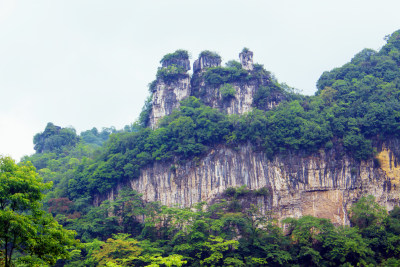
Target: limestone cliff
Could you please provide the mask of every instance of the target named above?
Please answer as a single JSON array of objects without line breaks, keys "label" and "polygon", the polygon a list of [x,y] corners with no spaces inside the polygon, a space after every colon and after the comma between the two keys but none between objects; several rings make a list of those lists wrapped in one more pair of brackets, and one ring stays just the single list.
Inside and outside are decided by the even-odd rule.
[{"label": "limestone cliff", "polygon": [[[198,97],[205,104],[228,114],[242,114],[249,111],[254,108],[254,97],[261,86],[267,86],[273,83],[268,75],[261,75],[245,81],[236,81],[231,84],[235,90],[234,96],[227,99],[224,99],[221,94],[221,85],[217,86],[211,86],[206,83],[203,73],[207,68],[220,66],[220,60],[207,56],[200,56],[198,60],[196,60],[193,68],[195,71],[191,83],[192,95]],[[242,69],[247,71],[250,75],[254,73],[253,60],[253,52],[244,49],[239,55]],[[264,107],[261,108],[265,110],[271,109],[278,105],[281,102],[285,100],[285,96],[280,92],[273,92],[270,96]]]},{"label": "limestone cliff", "polygon": [[[203,103],[228,114],[242,114],[251,110],[254,106],[254,97],[261,86],[267,86],[272,83],[271,78],[265,74],[254,77],[244,81],[236,81],[231,84],[236,92],[234,96],[228,99],[223,99],[220,91],[221,85],[215,86],[207,85],[204,78],[204,73],[210,68],[221,67],[221,58],[216,53],[208,51],[203,51],[193,65],[194,72],[191,78],[188,74],[177,75],[172,79],[166,81],[161,78],[157,78],[152,93],[152,108],[149,117],[149,127],[156,128],[158,120],[167,115],[171,114],[172,110],[179,107],[179,102],[184,99],[190,96],[194,96],[200,98]],[[255,73],[253,62],[253,52],[244,49],[239,55],[242,69],[250,76]],[[185,72],[190,70],[190,63],[188,59],[174,59],[162,61],[162,69],[167,69],[168,67],[175,66],[182,68]],[[281,102],[285,100],[285,96],[280,92],[273,92],[266,103],[261,109],[265,110],[274,108]]]},{"label": "limestone cliff", "polygon": [[[244,83],[240,82],[236,82],[231,84],[234,88],[236,92],[234,96],[230,98],[226,99],[222,98],[220,87],[206,86],[203,81],[198,87],[192,86],[192,91],[194,92],[198,91],[197,95],[193,93],[197,97],[205,104],[221,111],[228,114],[242,114],[251,111],[254,107],[254,97],[260,87],[267,85],[270,81],[267,79],[263,79],[259,80],[254,80]],[[275,107],[280,103],[285,100],[285,96],[281,93],[271,94],[271,95],[266,103],[265,107],[262,109],[266,110],[271,109]]]},{"label": "limestone cliff", "polygon": [[200,54],[199,58],[196,60],[195,61],[193,65],[193,69],[194,73],[197,73],[202,71],[208,68],[212,67],[216,67],[221,66],[221,58],[218,56],[211,56],[203,54]]},{"label": "limestone cliff", "polygon": [[[347,210],[351,204],[363,195],[373,194],[379,203],[390,209],[399,204],[400,146],[399,140],[394,139],[383,141],[376,141],[374,145],[378,152],[375,158],[365,161],[359,161],[346,154],[339,141],[330,149],[322,149],[311,154],[304,151],[278,153],[271,159],[260,149],[249,144],[243,144],[236,147],[221,146],[215,147],[200,158],[183,162],[156,162],[140,170],[140,177],[127,181],[130,187],[142,194],[146,201],[158,201],[166,205],[190,206],[201,201],[211,202],[223,196],[223,192],[230,187],[246,186],[252,190],[266,188],[269,194],[261,196],[252,196],[251,201],[259,205],[263,212],[272,211],[278,219],[311,215],[330,219],[337,224],[349,224]],[[202,53],[193,66],[194,72],[191,78],[186,72],[189,68],[187,59],[180,61],[163,62],[163,68],[168,71],[178,67],[186,73],[181,73],[168,80],[158,78],[154,84],[152,108],[150,115],[150,125],[153,129],[162,117],[171,114],[172,110],[179,107],[179,101],[191,96],[196,96],[205,104],[228,114],[242,114],[251,110],[254,106],[255,97],[263,90],[268,91],[262,105],[256,107],[265,110],[273,108],[286,99],[282,91],[276,90],[277,86],[265,70],[257,72],[261,68],[253,63],[253,52],[244,49],[239,56],[241,67],[222,69],[220,58],[211,52]],[[244,74],[245,79],[232,79],[230,86],[234,91],[229,98],[223,98],[221,91],[221,83],[207,83],[206,75],[215,70],[218,78],[217,71]],[[103,198],[113,199],[122,185],[119,185],[106,196],[97,196],[94,201],[97,205]]]},{"label": "limestone cliff", "polygon": [[167,115],[171,114],[172,110],[179,107],[179,102],[184,99],[190,96],[190,80],[189,75],[183,75],[171,82],[167,83],[160,79],[156,81],[156,84],[152,99],[152,107],[151,111],[149,115],[149,123],[151,128],[155,128],[159,120],[163,117]]},{"label": "limestone cliff", "polygon": [[[359,162],[346,155],[340,147],[308,154],[301,152],[280,154],[270,159],[262,152],[249,145],[243,145],[236,148],[231,148],[223,146],[215,148],[202,158],[179,165],[177,163],[156,163],[142,170],[139,179],[133,179],[129,181],[130,187],[143,194],[143,198],[148,201],[159,201],[163,204],[168,205],[190,206],[200,201],[205,201],[209,202],[218,197],[229,187],[236,187],[245,185],[250,189],[268,188],[269,192],[268,196],[260,196],[255,200],[263,211],[270,210],[279,219],[309,215],[331,219],[335,224],[348,224],[347,208],[361,196],[370,194],[374,195],[379,203],[385,206],[390,210],[394,205],[399,204],[399,178],[396,174],[399,168],[392,143],[381,145],[377,159]],[[111,200],[114,196],[114,190],[107,195]],[[172,164],[177,168],[171,168]]]},{"label": "limestone cliff", "polygon": [[245,48],[239,55],[239,57],[241,62],[242,68],[250,71],[253,70],[253,52]]}]

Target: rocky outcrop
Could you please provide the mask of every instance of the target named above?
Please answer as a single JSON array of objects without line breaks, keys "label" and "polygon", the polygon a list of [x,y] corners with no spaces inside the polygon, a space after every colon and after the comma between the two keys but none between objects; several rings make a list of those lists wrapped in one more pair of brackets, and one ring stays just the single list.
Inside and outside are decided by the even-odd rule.
[{"label": "rocky outcrop", "polygon": [[[276,218],[297,217],[308,215],[331,219],[334,223],[343,225],[349,223],[347,210],[359,197],[370,194],[374,195],[379,203],[390,209],[399,204],[399,186],[400,179],[396,173],[398,169],[397,160],[390,146],[383,146],[378,155],[377,159],[359,162],[344,154],[341,148],[324,150],[308,155],[301,152],[296,153],[280,154],[269,160],[263,152],[249,145],[243,145],[233,149],[223,146],[214,149],[202,158],[179,165],[175,163],[156,163],[142,170],[140,178],[129,181],[130,187],[142,194],[144,199],[148,201],[159,201],[163,204],[168,205],[191,206],[200,201],[210,202],[220,197],[227,188],[245,185],[252,190],[267,187],[270,195],[256,198],[256,202],[260,205],[262,211],[272,211]],[[116,192],[111,191],[108,196],[111,200]],[[176,168],[171,168],[171,164],[175,164]]]},{"label": "rocky outcrop", "polygon": [[186,71],[189,71],[191,69],[190,64],[190,63],[189,59],[169,59],[171,60],[166,60],[162,62],[162,67],[164,68],[168,68],[168,67],[173,65],[181,67]]},{"label": "rocky outcrop", "polygon": [[[400,203],[400,141],[396,139],[374,145],[379,153],[374,159],[360,162],[347,155],[339,144],[330,149],[322,149],[311,154],[301,151],[278,154],[269,159],[264,152],[249,144],[244,144],[234,148],[221,145],[212,149],[202,157],[182,163],[174,162],[156,162],[142,169],[140,177],[127,182],[130,187],[142,194],[145,201],[160,201],[163,205],[189,207],[201,201],[211,202],[222,197],[227,188],[245,186],[252,190],[267,188],[268,195],[252,196],[251,201],[259,205],[262,212],[271,211],[279,219],[309,215],[329,219],[336,224],[344,225],[349,223],[347,211],[352,204],[363,195],[374,195],[377,201],[389,210]],[[262,77],[254,75],[242,82],[231,82],[235,92],[234,96],[223,99],[220,86],[206,86],[202,75],[206,68],[220,65],[221,61],[214,61],[206,57],[200,57],[194,64],[194,74],[192,79],[186,74],[179,74],[176,79],[168,82],[158,79],[153,90],[152,110],[150,114],[150,125],[153,129],[162,117],[168,115],[179,106],[179,101],[193,95],[201,99],[205,104],[229,114],[242,114],[251,110],[254,105],[254,98],[262,87],[269,86],[272,82],[268,76]],[[284,100],[284,95],[275,89],[264,103],[262,109],[271,109]],[[250,73],[254,73],[252,51],[244,50],[240,55],[242,67]],[[98,204],[106,198],[113,200],[122,186],[118,185],[106,195],[95,197],[94,203]],[[180,64],[187,70],[186,63],[173,63]],[[171,62],[167,63],[162,67],[168,67]]]},{"label": "rocky outcrop", "polygon": [[240,61],[243,69],[251,71],[253,70],[253,52],[247,49],[244,49],[239,55]]},{"label": "rocky outcrop", "polygon": [[[217,109],[227,114],[243,114],[250,111],[255,107],[254,103],[254,99],[261,86],[267,86],[272,83],[270,77],[266,75],[260,75],[252,77],[254,73],[253,68],[253,52],[246,50],[239,55],[242,62],[242,67],[247,70],[251,78],[244,81],[238,81],[231,83],[236,92],[233,97],[224,98],[221,93],[221,89],[222,85],[218,86],[211,86],[207,85],[201,72],[195,72],[191,82],[191,89],[192,95],[200,99],[204,104]],[[259,109],[268,110],[274,108],[286,99],[282,91],[273,91],[268,98],[263,101],[263,105],[258,107]],[[201,67],[196,67],[196,62],[212,62],[212,59],[205,57],[201,57],[194,63],[194,70],[202,70],[215,65],[210,64],[202,64]],[[220,64],[220,60],[214,64]]]},{"label": "rocky outcrop", "polygon": [[200,57],[196,60],[195,61],[193,65],[193,69],[194,73],[201,71],[207,68],[216,67],[221,66],[221,58],[219,57],[213,56],[215,57],[209,56],[200,55]]},{"label": "rocky outcrop", "polygon": [[167,83],[162,80],[157,80],[156,86],[154,91],[152,101],[152,107],[151,111],[149,115],[149,127],[154,129],[161,118],[172,113],[173,109],[178,108],[180,101],[190,96],[190,79],[189,75],[182,75],[173,82]]},{"label": "rocky outcrop", "polygon": [[[194,96],[200,98],[203,103],[214,108],[218,109],[222,112],[229,114],[242,114],[251,110],[254,106],[254,98],[260,86],[266,86],[272,82],[267,75],[263,75],[244,81],[238,81],[231,84],[234,88],[236,92],[233,97],[223,98],[221,94],[220,86],[206,86],[203,74],[209,68],[221,66],[221,58],[216,53],[208,51],[203,51],[193,65],[194,73],[191,79],[188,74],[178,75],[171,81],[165,82],[161,79],[157,79],[153,90],[152,103],[152,108],[149,117],[149,127],[156,128],[159,120],[163,117],[171,114],[172,110],[179,107],[179,102],[184,99],[190,96]],[[272,109],[285,100],[285,96],[280,92],[277,91],[272,93],[262,106],[258,106],[258,108],[266,110]],[[253,74],[253,52],[245,49],[240,55],[240,59],[242,63],[242,67],[247,70],[250,76]],[[167,68],[172,65],[184,67],[185,72],[190,69],[189,59],[178,59],[174,58],[162,61],[162,68]]]},{"label": "rocky outcrop", "polygon": [[[255,80],[244,83],[239,82],[231,84],[236,92],[234,96],[224,99],[221,94],[221,87],[208,87],[203,85],[199,90],[197,97],[199,97],[203,103],[207,105],[217,109],[227,114],[243,114],[250,111],[254,108],[254,97],[260,87],[261,86],[266,85],[270,82],[267,80],[263,81],[258,80]],[[277,92],[272,94],[265,102],[265,104],[261,109],[267,110],[271,109],[275,107],[285,100],[284,96],[281,92]],[[193,87],[193,91],[197,90]]]}]

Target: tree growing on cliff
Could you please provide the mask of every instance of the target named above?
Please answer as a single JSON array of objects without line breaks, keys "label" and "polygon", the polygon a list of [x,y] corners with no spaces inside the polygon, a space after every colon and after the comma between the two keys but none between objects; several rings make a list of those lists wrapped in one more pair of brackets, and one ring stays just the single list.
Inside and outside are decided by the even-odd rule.
[{"label": "tree growing on cliff", "polygon": [[[4,266],[13,266],[13,259],[29,265],[42,266],[48,264],[54,264],[58,258],[67,258],[69,255],[69,250],[78,243],[74,238],[76,232],[63,229],[53,217],[41,210],[41,201],[43,197],[42,191],[50,188],[52,183],[43,183],[33,167],[29,162],[19,166],[9,157],[0,157],[0,255],[3,255]],[[14,259],[15,251],[21,255],[18,259]]]}]

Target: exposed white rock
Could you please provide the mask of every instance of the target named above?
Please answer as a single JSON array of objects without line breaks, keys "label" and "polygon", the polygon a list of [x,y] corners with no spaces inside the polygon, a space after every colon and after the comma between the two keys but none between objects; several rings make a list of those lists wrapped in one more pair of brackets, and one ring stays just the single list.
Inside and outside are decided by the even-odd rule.
[{"label": "exposed white rock", "polygon": [[[204,201],[210,202],[219,197],[227,188],[245,185],[252,190],[264,187],[270,189],[270,194],[263,198],[258,198],[257,202],[263,211],[271,210],[278,219],[311,215],[331,219],[335,224],[349,224],[347,210],[352,203],[361,196],[370,194],[374,195],[380,204],[392,209],[395,204],[399,204],[399,187],[390,186],[391,180],[381,168],[374,167],[373,160],[357,162],[346,155],[342,156],[342,151],[333,149],[326,152],[322,151],[309,155],[294,154],[278,155],[270,160],[263,152],[255,151],[251,145],[243,145],[234,150],[223,146],[211,151],[197,162],[191,161],[179,166],[175,169],[170,169],[171,163],[156,163],[142,170],[139,178],[130,180],[129,184],[131,188],[143,194],[143,198],[148,201],[159,201],[163,204],[168,205],[191,206],[197,202]],[[112,199],[116,192],[110,192],[107,198]]]},{"label": "exposed white rock", "polygon": [[253,70],[253,52],[248,50],[243,50],[239,55],[240,61],[242,65],[242,68],[250,71]]},{"label": "exposed white rock", "polygon": [[158,121],[163,117],[167,115],[171,114],[172,110],[179,107],[179,102],[190,95],[190,79],[188,75],[185,77],[180,78],[175,81],[168,84],[159,79],[157,82],[156,88],[153,93],[152,108],[151,112],[149,116],[149,126],[154,129],[157,125]]}]

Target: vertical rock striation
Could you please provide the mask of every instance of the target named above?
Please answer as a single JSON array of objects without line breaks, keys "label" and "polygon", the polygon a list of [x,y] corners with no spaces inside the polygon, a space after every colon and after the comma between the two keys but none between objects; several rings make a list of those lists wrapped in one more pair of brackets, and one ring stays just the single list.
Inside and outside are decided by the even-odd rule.
[{"label": "vertical rock striation", "polygon": [[[224,99],[221,94],[220,86],[207,86],[204,79],[204,74],[208,68],[221,67],[221,58],[216,53],[208,51],[203,51],[193,65],[194,74],[192,78],[187,74],[183,74],[177,75],[172,79],[167,82],[162,79],[158,78],[153,91],[152,104],[152,109],[149,116],[149,126],[154,129],[161,118],[171,114],[172,110],[179,107],[179,102],[184,99],[190,96],[198,97],[203,103],[228,114],[242,114],[250,111],[254,106],[254,97],[261,86],[267,86],[272,83],[270,77],[266,75],[256,76],[250,76],[254,73],[253,62],[253,51],[245,50],[239,54],[242,66],[251,78],[244,81],[236,81],[231,83],[236,92],[233,98]],[[188,59],[175,58],[162,61],[162,68],[167,69],[172,66],[177,66],[182,68],[186,73],[190,68],[190,63]],[[276,107],[281,102],[285,100],[285,96],[280,92],[277,91],[272,93],[261,109],[267,110]]]},{"label": "vertical rock striation", "polygon": [[201,54],[197,60],[196,59],[193,65],[193,69],[194,73],[197,73],[201,71],[207,69],[205,68],[217,67],[221,66],[221,58],[216,56],[211,56],[203,55]]},{"label": "vertical rock striation", "polygon": [[157,80],[155,90],[153,93],[152,105],[152,109],[149,116],[149,126],[154,129],[161,118],[171,114],[173,110],[179,107],[179,102],[184,99],[190,96],[190,79],[189,75],[183,75],[174,81],[167,83],[162,80]]},{"label": "vertical rock striation", "polygon": [[[236,92],[234,97],[224,99],[221,94],[221,85],[217,86],[211,86],[207,85],[202,74],[207,68],[219,66],[222,61],[212,61],[217,59],[207,57],[200,57],[195,62],[193,68],[195,71],[191,84],[192,90],[192,95],[198,97],[205,104],[228,114],[242,114],[251,111],[254,107],[254,98],[261,86],[267,86],[273,83],[268,75],[264,75],[251,77],[254,73],[253,62],[253,52],[249,50],[245,50],[239,54],[243,70],[246,70],[250,78],[242,81],[237,81],[230,83],[234,88]],[[271,94],[269,98],[261,108],[265,110],[271,109],[275,107],[285,100],[285,96],[280,92],[275,91]]]},{"label": "vertical rock striation", "polygon": [[162,67],[164,68],[168,68],[170,66],[174,65],[180,67],[182,67],[185,71],[189,71],[191,69],[190,64],[190,63],[189,59],[170,59],[162,62]]},{"label": "vertical rock striation", "polygon": [[[165,71],[169,78],[167,79],[157,76],[155,87],[152,93],[152,107],[149,116],[149,127],[153,129],[157,127],[157,124],[160,119],[165,116],[170,115],[173,110],[179,107],[179,102],[190,95],[190,76],[186,73],[190,68],[190,63],[189,59],[180,57],[176,58],[173,57],[166,60],[162,60],[162,67],[161,71]],[[169,73],[171,66],[171,69],[175,68],[176,73]]]},{"label": "vertical rock striation", "polygon": [[245,48],[239,55],[240,61],[243,69],[251,71],[253,70],[253,52]]},{"label": "vertical rock striation", "polygon": [[[195,162],[191,161],[180,165],[176,163],[156,163],[142,170],[139,178],[130,180],[129,184],[131,188],[143,194],[143,198],[148,201],[158,201],[166,205],[176,205],[189,207],[198,202],[203,201],[209,202],[220,197],[227,188],[245,185],[252,190],[266,187],[270,191],[266,201],[256,200],[263,211],[271,210],[278,219],[308,215],[331,219],[334,223],[343,225],[349,223],[348,219],[347,208],[362,195],[373,194],[378,202],[390,209],[399,203],[399,189],[396,185],[397,181],[387,175],[385,170],[376,166],[373,160],[358,162],[343,153],[341,147],[308,155],[301,152],[277,155],[272,159],[268,159],[264,153],[256,150],[250,145],[243,145],[235,149],[222,146],[210,151],[207,155]],[[381,151],[380,157],[387,159],[389,165],[397,161],[394,157],[389,160],[390,148],[386,148]],[[170,168],[171,164],[175,164],[178,168]],[[109,198],[113,198],[114,192],[110,192]]]}]

